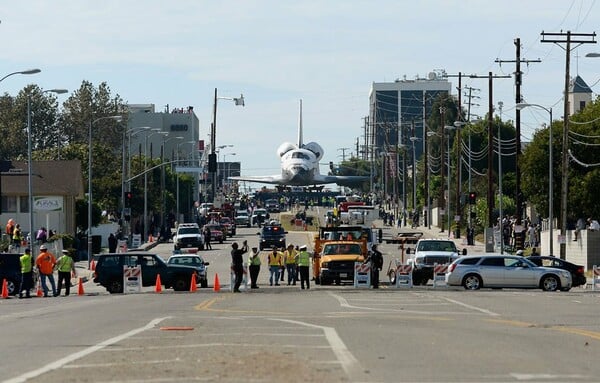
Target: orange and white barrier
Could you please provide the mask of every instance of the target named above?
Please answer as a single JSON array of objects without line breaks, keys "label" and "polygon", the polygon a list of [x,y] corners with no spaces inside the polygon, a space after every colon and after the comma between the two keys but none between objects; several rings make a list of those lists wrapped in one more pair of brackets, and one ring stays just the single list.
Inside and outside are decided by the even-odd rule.
[{"label": "orange and white barrier", "polygon": [[597,284],[600,285],[600,267],[596,265],[593,265],[592,282],[592,290],[595,291],[596,291],[596,286]]},{"label": "orange and white barrier", "polygon": [[[243,265],[243,274],[242,283],[240,287],[244,287],[244,290],[248,291],[248,279],[249,281],[248,274],[248,267],[247,265]],[[230,291],[233,292],[235,283],[235,274],[233,268],[231,268],[230,275]]]},{"label": "orange and white barrier", "polygon": [[142,284],[142,275],[141,266],[139,265],[132,267],[124,265],[123,268],[123,291],[125,294],[132,293],[140,293]]},{"label": "orange and white barrier", "polygon": [[399,264],[396,269],[396,278],[395,280],[397,288],[413,288],[413,277],[412,279],[413,265],[411,264]]},{"label": "orange and white barrier", "polygon": [[128,250],[127,241],[125,240],[118,240],[117,247],[117,253],[126,253]]},{"label": "orange and white barrier", "polygon": [[445,275],[448,271],[448,264],[436,264],[438,263],[434,264],[433,277],[433,286],[434,288],[443,286],[447,287],[447,285],[445,281]]},{"label": "orange and white barrier", "polygon": [[359,262],[354,262],[354,288],[369,288],[371,285],[371,268],[370,264],[366,264]]}]

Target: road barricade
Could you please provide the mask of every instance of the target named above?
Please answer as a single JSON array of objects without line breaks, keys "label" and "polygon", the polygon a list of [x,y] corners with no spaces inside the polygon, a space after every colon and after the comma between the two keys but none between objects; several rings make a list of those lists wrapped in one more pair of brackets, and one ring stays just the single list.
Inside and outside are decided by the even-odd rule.
[{"label": "road barricade", "polygon": [[370,264],[366,264],[359,262],[354,262],[354,288],[369,288],[371,285],[371,268]]},{"label": "road barricade", "polygon": [[139,265],[131,267],[124,264],[123,269],[123,291],[125,294],[134,293],[140,293],[142,285],[142,275],[141,266]]},{"label": "road barricade", "polygon": [[413,281],[412,277],[413,265],[411,264],[399,264],[396,269],[396,288],[413,288]]},{"label": "road barricade", "polygon": [[592,280],[592,290],[595,291],[596,291],[596,286],[597,284],[600,285],[600,267],[596,265],[593,265]]},{"label": "road barricade", "polygon": [[447,287],[447,285],[445,281],[445,274],[447,273],[449,264],[439,264],[435,263],[434,265],[433,276],[433,286],[434,288],[441,287]]},{"label": "road barricade", "polygon": [[[242,282],[240,286],[244,288],[244,290],[248,290],[248,279],[249,281],[248,274],[248,267],[247,265],[243,265],[243,275]],[[230,275],[230,291],[233,292],[235,283],[235,274],[233,268],[231,268]]]}]

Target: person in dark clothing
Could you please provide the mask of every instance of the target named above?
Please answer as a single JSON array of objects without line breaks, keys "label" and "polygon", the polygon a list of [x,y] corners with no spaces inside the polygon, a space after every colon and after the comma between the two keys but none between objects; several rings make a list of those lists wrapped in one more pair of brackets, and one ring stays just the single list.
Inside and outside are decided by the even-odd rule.
[{"label": "person in dark clothing", "polygon": [[373,244],[370,252],[367,258],[365,259],[364,263],[370,263],[371,269],[371,283],[374,289],[378,289],[379,283],[379,272],[383,266],[383,256],[381,252],[377,250],[377,245]]},{"label": "person in dark clothing", "polygon": [[109,253],[115,253],[117,248],[117,243],[118,243],[117,239],[113,233],[110,233],[109,237],[108,238]]},{"label": "person in dark clothing", "polygon": [[231,252],[232,262],[231,266],[233,271],[235,275],[235,282],[233,292],[240,292],[239,288],[242,282],[243,276],[243,254],[248,251],[247,241],[244,241],[241,249],[238,249],[238,243],[236,242],[233,243]]},{"label": "person in dark clothing", "polygon": [[205,249],[208,250],[212,250],[211,241],[211,231],[209,227],[205,227],[203,232],[204,238]]}]

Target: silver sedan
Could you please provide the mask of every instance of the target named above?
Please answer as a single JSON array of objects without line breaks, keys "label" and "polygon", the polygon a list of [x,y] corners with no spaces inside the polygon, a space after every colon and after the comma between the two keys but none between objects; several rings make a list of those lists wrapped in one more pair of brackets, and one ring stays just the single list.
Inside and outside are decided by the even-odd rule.
[{"label": "silver sedan", "polygon": [[554,291],[558,290],[569,291],[573,283],[569,271],[543,267],[539,267],[525,258],[519,256],[501,255],[479,255],[459,258],[450,265],[445,277],[448,285],[453,286],[461,286],[469,290],[476,290],[483,287],[500,288],[540,288],[545,291]]}]

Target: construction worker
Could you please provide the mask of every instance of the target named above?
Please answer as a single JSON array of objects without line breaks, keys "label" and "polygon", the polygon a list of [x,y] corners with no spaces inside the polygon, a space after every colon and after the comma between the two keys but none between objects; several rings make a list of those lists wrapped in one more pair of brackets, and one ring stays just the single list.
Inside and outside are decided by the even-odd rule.
[{"label": "construction worker", "polygon": [[255,289],[259,288],[257,284],[257,280],[260,270],[261,261],[259,255],[258,248],[254,246],[248,260],[249,266],[249,270],[251,282],[251,289]]},{"label": "construction worker", "polygon": [[373,244],[368,256],[364,261],[365,264],[370,263],[371,275],[371,284],[374,289],[378,289],[379,285],[379,272],[383,266],[383,256],[381,252],[377,249],[377,245]]},{"label": "construction worker", "polygon": [[57,262],[58,278],[57,296],[59,296],[62,288],[63,282],[64,280],[65,288],[65,296],[69,296],[70,292],[71,280],[71,276],[76,276],[75,264],[68,250],[62,250],[62,256],[58,258]]},{"label": "construction worker", "polygon": [[40,282],[44,293],[44,297],[48,297],[48,288],[46,284],[46,279],[49,279],[52,288],[53,296],[57,296],[55,282],[53,274],[53,270],[56,263],[56,259],[54,255],[49,252],[45,244],[40,245],[40,253],[36,259],[35,263],[39,271],[40,277]]},{"label": "construction worker", "polygon": [[273,246],[272,250],[268,256],[268,261],[270,273],[270,279],[269,277],[270,286],[274,286],[272,285],[275,284],[275,286],[279,286],[279,271],[282,264],[281,261],[281,253],[278,251],[276,246]]},{"label": "construction worker", "polygon": [[310,254],[307,250],[307,245],[303,245],[299,247],[299,251],[296,255],[296,258],[300,276],[301,289],[305,289],[304,284],[306,281],[306,289],[310,289],[309,274],[310,258]]},{"label": "construction worker", "polygon": [[31,298],[30,291],[33,287],[33,258],[31,254],[30,248],[26,248],[24,254],[20,256],[21,274],[21,280],[19,290],[19,298],[23,298],[22,294],[25,289],[26,294],[26,298]]},{"label": "construction worker", "polygon": [[296,255],[297,253],[292,244],[289,244],[286,251],[284,253],[284,258],[285,266],[287,270],[288,274],[288,285],[292,284],[296,285],[297,278],[296,271]]}]

